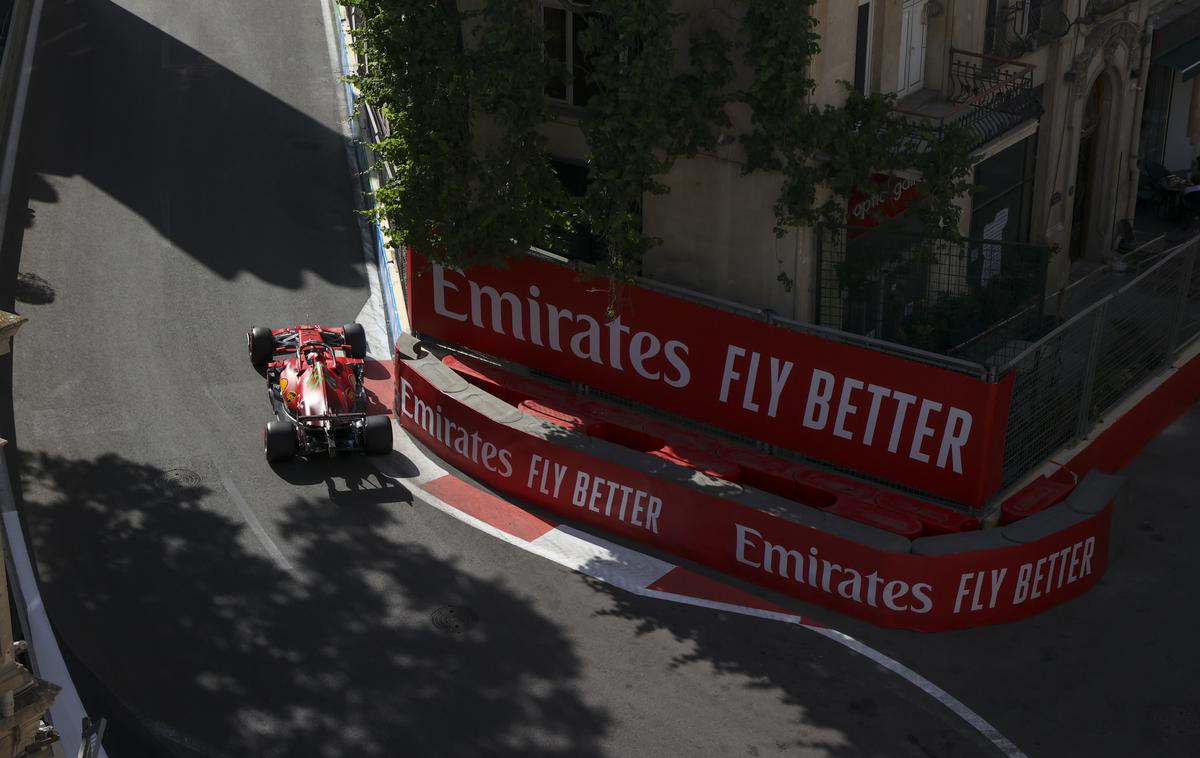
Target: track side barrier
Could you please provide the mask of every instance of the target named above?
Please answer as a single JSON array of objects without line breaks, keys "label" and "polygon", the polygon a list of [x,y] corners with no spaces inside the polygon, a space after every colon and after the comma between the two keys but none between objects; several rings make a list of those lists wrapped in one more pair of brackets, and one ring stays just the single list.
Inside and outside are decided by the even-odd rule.
[{"label": "track side barrier", "polygon": [[478,265],[463,271],[447,269],[409,249],[406,298],[413,331],[448,344],[462,346],[747,437],[922,492],[980,509],[999,489],[1005,425],[1011,396],[1012,374],[996,382],[953,368],[845,342],[771,318],[766,322],[652,289],[648,283],[630,284],[615,292],[611,282],[592,271],[580,272],[548,256],[533,253],[510,260],[505,268]]},{"label": "track side barrier", "polygon": [[910,539],[746,486],[719,480],[700,471],[539,418],[475,385],[422,349],[416,340],[406,335],[397,342],[394,407],[401,424],[439,457],[501,492],[581,522],[781,592],[883,626],[933,631],[972,627],[1020,619],[1050,608],[1089,589],[1103,575],[1108,563],[1112,502],[1123,480],[1094,472],[1063,502],[1004,528]]}]

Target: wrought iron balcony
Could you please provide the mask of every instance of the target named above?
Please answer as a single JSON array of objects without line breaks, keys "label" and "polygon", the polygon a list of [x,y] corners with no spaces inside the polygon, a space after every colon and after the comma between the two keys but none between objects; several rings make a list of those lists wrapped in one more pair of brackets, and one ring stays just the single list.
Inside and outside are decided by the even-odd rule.
[{"label": "wrought iron balcony", "polygon": [[[1042,111],[1039,95],[1033,86],[1033,65],[952,48],[947,83],[943,93],[924,89],[897,102],[897,110],[913,121],[925,124],[930,128],[931,139],[941,141],[951,124],[966,129],[972,134],[971,149],[977,149],[1027,120],[1039,117]],[[928,149],[929,145],[909,145],[907,149]]]},{"label": "wrought iron balcony", "polygon": [[1015,58],[1035,50],[1045,44],[1066,34],[1070,26],[1070,21],[1062,9],[1063,0],[999,0],[995,12],[989,16],[985,30],[984,52],[1004,58]]},{"label": "wrought iron balcony", "polygon": [[1081,20],[1086,23],[1094,23],[1104,16],[1129,4],[1133,0],[1088,0],[1084,6]]}]

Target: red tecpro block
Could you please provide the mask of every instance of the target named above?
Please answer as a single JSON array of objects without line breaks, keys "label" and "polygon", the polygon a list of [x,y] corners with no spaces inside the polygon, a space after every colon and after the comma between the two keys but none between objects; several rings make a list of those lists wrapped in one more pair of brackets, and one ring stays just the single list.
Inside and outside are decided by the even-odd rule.
[{"label": "red tecpro block", "polygon": [[737,483],[793,501],[810,507],[824,509],[835,505],[838,501],[838,494],[822,488],[810,485],[801,479],[804,471],[801,466],[762,468],[752,468],[742,465]]},{"label": "red tecpro block", "polygon": [[978,528],[978,519],[911,498],[884,492],[874,486],[836,473],[821,471],[797,462],[786,461],[733,445],[695,431],[570,392],[469,357],[447,356],[442,362],[470,382],[546,421],[719,478],[813,507],[832,510],[837,504],[846,504],[841,515],[907,536],[916,522],[918,533],[941,534]]},{"label": "red tecpro block", "polygon": [[584,431],[589,424],[594,423],[592,419],[548,406],[536,400],[530,399],[520,402],[517,407],[521,410],[539,418],[562,427],[576,431]]},{"label": "red tecpro block", "polygon": [[663,438],[669,441],[672,446],[677,446],[712,458],[727,459],[726,453],[727,449],[723,442],[708,434],[694,430],[673,425],[665,421],[650,418],[645,421],[643,428],[646,432]]},{"label": "red tecpro block", "polygon": [[1075,487],[1075,483],[1042,477],[1035,480],[1004,501],[1001,507],[1001,516],[999,521],[1001,525],[1012,523],[1046,509],[1063,501]]},{"label": "red tecpro block", "polygon": [[458,374],[469,383],[483,390],[512,405],[518,405],[526,398],[510,388],[502,372],[482,368],[483,364],[475,361],[467,362],[454,355],[447,355],[442,358],[442,363]]},{"label": "red tecpro block", "polygon": [[832,473],[809,468],[804,468],[797,477],[806,484],[835,493],[840,497],[846,496],[866,502],[873,502],[879,493],[879,489],[871,485]]},{"label": "red tecpro block", "polygon": [[886,510],[874,503],[863,502],[847,497],[841,497],[836,504],[825,511],[910,539],[921,537],[924,530],[921,523],[915,517]]},{"label": "red tecpro block", "polygon": [[653,437],[658,435],[647,429],[649,419],[635,411],[620,408],[601,401],[573,395],[573,408],[586,415],[608,425],[641,431]]},{"label": "red tecpro block", "polygon": [[922,525],[925,533],[930,535],[956,533],[976,530],[980,528],[980,523],[977,517],[900,494],[887,492],[880,492],[875,499],[876,504],[887,510],[916,518]]},{"label": "red tecpro block", "polygon": [[671,442],[664,445],[650,454],[683,467],[698,471],[729,482],[740,483],[742,470],[737,464],[722,459],[707,451],[700,451],[676,445]]}]

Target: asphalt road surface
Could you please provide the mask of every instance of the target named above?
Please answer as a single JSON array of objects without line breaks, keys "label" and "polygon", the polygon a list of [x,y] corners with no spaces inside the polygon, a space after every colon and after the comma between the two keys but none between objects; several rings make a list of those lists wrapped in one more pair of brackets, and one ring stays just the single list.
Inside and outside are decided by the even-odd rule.
[{"label": "asphalt road surface", "polygon": [[[51,0],[43,19],[9,225],[3,258],[7,296],[30,321],[17,338],[12,365],[13,417],[5,422],[24,517],[48,609],[91,713],[114,717],[106,744],[112,758],[223,756],[992,756],[1000,754],[977,731],[907,682],[836,644],[794,626],[628,596],[504,544],[449,518],[359,457],[270,468],[261,457],[260,429],[269,414],[262,380],[247,363],[243,335],[250,324],[341,323],[354,319],[369,298],[353,179],[342,134],[341,95],[331,60],[321,0]],[[1179,489],[1154,469],[1139,488],[1172,508],[1161,516],[1141,516],[1126,558],[1089,596],[1025,624],[939,636],[887,632],[803,608],[903,661],[982,714],[1029,756],[1200,754],[1194,686],[1197,655],[1174,630],[1193,619],[1195,562],[1176,533],[1176,519],[1196,521]],[[1195,414],[1165,454],[1200,444]]]}]

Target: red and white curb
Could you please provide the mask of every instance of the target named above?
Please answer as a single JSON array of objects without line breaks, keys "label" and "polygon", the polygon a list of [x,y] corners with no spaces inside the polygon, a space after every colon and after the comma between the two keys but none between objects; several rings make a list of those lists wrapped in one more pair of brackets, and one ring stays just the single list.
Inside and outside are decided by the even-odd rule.
[{"label": "red and white curb", "polygon": [[894,659],[845,634],[744,591],[685,568],[563,524],[533,514],[444,470],[437,461],[427,456],[393,418],[394,445],[397,452],[419,471],[416,476],[400,476],[385,462],[384,473],[399,482],[420,490],[420,500],[453,518],[512,545],[584,575],[636,595],[800,626],[858,653],[917,687],[971,726],[1008,758],[1026,758],[1025,754],[980,715],[924,677]]}]

